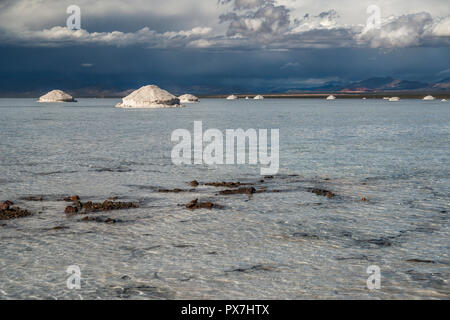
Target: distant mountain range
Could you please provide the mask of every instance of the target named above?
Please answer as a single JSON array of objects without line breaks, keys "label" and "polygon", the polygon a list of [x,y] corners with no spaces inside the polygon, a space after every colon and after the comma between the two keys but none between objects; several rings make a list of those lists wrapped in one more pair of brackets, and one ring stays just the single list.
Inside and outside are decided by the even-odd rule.
[{"label": "distant mountain range", "polygon": [[417,91],[446,91],[450,90],[450,78],[447,78],[435,83],[431,83],[416,81],[401,80],[390,77],[375,77],[355,82],[350,82],[346,83],[340,82],[328,82],[324,85],[313,88],[293,89],[288,90],[289,93],[302,92],[329,92],[356,93],[367,92],[365,93],[378,92],[384,92]]},{"label": "distant mountain range", "polygon": [[[347,82],[339,81],[329,82],[313,87],[290,87],[286,86],[270,87],[242,87],[238,86],[228,87],[223,87],[219,85],[203,86],[174,87],[165,88],[175,94],[183,94],[187,92],[201,96],[211,96],[229,94],[286,94],[319,93],[375,93],[389,92],[418,93],[432,92],[450,94],[450,77],[435,83],[417,81],[401,80],[390,77],[375,77],[359,81]],[[96,97],[100,98],[105,97],[122,98],[139,87],[124,90],[123,88],[93,86],[77,88],[69,87],[66,85],[58,88],[42,87],[43,88],[24,91],[17,91],[6,88],[0,87],[0,97],[23,97],[36,98],[44,94],[53,89],[60,89],[65,91],[76,97]]]}]

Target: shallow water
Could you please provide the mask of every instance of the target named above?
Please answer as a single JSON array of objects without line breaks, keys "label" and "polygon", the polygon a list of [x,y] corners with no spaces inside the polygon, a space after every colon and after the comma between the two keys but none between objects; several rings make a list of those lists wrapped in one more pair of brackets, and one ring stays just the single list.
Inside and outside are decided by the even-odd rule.
[{"label": "shallow water", "polygon": [[[349,298],[376,299],[399,298],[449,298],[450,261],[449,257],[450,151],[450,104],[437,101],[405,100],[393,103],[382,100],[267,99],[262,101],[234,101],[207,99],[182,109],[127,110],[114,108],[116,99],[82,99],[72,104],[38,104],[30,99],[0,99],[0,200],[9,199],[34,213],[31,217],[0,222],[0,298],[63,299],[147,299],[276,299]],[[192,131],[195,120],[203,120],[203,129],[280,128],[280,173],[260,183],[259,165],[224,166],[188,165],[176,166],[171,163],[171,132],[179,127]],[[80,222],[80,216],[66,217],[62,197],[78,194],[83,200],[101,201],[115,195],[122,201],[139,201],[140,209],[107,212],[95,215],[120,219],[121,223]],[[220,188],[199,186],[195,192],[159,193],[158,188],[190,189],[188,182],[195,179],[201,182],[216,181],[254,182],[256,188],[266,187],[269,192],[246,195],[217,195]],[[181,206],[196,198],[224,205],[223,209],[190,211]],[[366,268],[377,264],[381,269],[381,290],[368,290]],[[80,290],[68,290],[66,267],[78,264],[82,278]],[[314,187],[330,190],[338,196],[330,199],[307,191]],[[26,201],[27,196],[43,196],[44,201]],[[407,262],[411,259],[429,260],[433,262]],[[53,230],[57,225],[67,228]]]}]

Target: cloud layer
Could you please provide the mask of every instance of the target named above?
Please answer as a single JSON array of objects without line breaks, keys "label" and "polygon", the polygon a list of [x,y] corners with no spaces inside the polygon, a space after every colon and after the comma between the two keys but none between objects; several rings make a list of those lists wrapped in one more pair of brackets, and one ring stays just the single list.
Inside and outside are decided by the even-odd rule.
[{"label": "cloud layer", "polygon": [[[80,0],[79,4],[82,9],[82,30],[69,30],[65,25],[66,14],[65,10],[71,1],[55,1],[7,0],[0,2],[0,41],[7,44],[31,46],[102,45],[115,46],[119,47],[137,45],[149,48],[260,48],[282,50],[298,48],[333,48],[346,47],[399,48],[425,46],[450,46],[450,16],[447,11],[441,16],[431,15],[426,8],[418,12],[390,16],[383,18],[379,28],[367,28],[364,23],[346,23],[342,20],[340,10],[348,15],[343,6],[334,1],[337,7],[313,13],[305,12],[299,16],[298,2],[291,0],[220,0],[215,3],[211,0],[174,1],[170,0],[155,0],[151,1],[137,0],[124,1],[116,0],[91,2]],[[361,16],[365,19],[367,15],[364,7]]]}]

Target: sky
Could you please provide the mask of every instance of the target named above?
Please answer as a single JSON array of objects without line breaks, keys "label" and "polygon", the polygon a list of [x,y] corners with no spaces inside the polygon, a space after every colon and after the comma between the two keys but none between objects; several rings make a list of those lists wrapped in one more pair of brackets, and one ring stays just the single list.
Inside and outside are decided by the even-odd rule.
[{"label": "sky", "polygon": [[[134,89],[147,84],[155,84],[178,93],[190,92],[194,93],[273,92],[316,87],[331,82],[345,82],[377,77],[391,76],[398,79],[434,82],[450,77],[450,2],[446,0],[369,0],[126,0],[101,0],[97,1],[79,0],[0,0],[0,92],[42,92],[57,88],[65,90],[87,88],[116,91]],[[67,10],[72,4],[80,8],[79,28],[70,17],[74,11]]]}]

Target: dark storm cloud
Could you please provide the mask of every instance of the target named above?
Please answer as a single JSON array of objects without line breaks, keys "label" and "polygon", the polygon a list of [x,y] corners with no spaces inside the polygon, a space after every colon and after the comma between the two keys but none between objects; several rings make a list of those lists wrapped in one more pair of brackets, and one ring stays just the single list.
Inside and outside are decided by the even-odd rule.
[{"label": "dark storm cloud", "polygon": [[[441,80],[435,76],[445,68],[449,68],[447,60],[450,50],[433,48],[401,49],[388,53],[383,53],[373,49],[350,49],[346,48],[325,50],[309,49],[299,49],[287,51],[220,51],[184,49],[178,52],[170,50],[140,50],[136,47],[115,48],[97,47],[95,51],[87,47],[70,47],[66,48],[30,48],[25,51],[20,48],[1,48],[2,52],[0,86],[3,91],[34,91],[39,90],[44,91],[56,88],[72,90],[89,87],[119,91],[136,88],[149,83],[154,83],[175,93],[189,91],[200,94],[242,92],[281,92],[291,89],[303,89],[320,85],[329,81],[343,81],[365,79],[370,77],[391,75],[397,78],[426,81]],[[88,68],[80,66],[88,61],[91,66]]]}]

